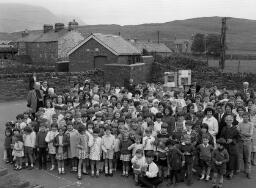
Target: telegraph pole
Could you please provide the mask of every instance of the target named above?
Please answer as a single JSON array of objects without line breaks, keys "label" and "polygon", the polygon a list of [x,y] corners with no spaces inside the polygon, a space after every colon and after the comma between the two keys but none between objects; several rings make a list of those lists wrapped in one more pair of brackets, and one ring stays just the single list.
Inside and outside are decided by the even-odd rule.
[{"label": "telegraph pole", "polygon": [[160,42],[160,31],[158,29],[157,34],[157,41],[159,45]]},{"label": "telegraph pole", "polygon": [[226,35],[227,27],[226,25],[227,17],[223,17],[225,18],[222,18],[221,36],[221,37],[220,41],[221,45],[220,57],[219,66],[222,70],[223,71],[225,66],[226,46]]}]

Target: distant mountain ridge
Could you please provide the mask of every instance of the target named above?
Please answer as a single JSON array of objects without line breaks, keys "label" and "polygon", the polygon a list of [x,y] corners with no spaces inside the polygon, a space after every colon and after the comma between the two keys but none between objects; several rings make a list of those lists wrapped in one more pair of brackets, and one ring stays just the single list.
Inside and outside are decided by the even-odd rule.
[{"label": "distant mountain ridge", "polygon": [[[157,41],[157,32],[160,31],[160,42],[167,44],[170,48],[174,48],[174,43],[172,42],[176,39],[191,39],[193,34],[200,33],[208,34],[213,33],[220,33],[221,29],[221,17],[202,17],[200,18],[195,18],[183,20],[179,20],[163,23],[152,23],[137,25],[126,25],[122,26],[114,24],[110,25],[84,25],[78,19],[79,26],[78,30],[85,36],[86,36],[92,33],[99,33],[120,35],[127,39],[133,39],[144,40]],[[34,30],[41,30],[44,23],[54,24],[59,18],[55,15],[45,8],[19,4],[18,12],[13,12],[10,8],[6,7],[8,4],[4,7],[0,3],[0,33],[0,40],[15,40],[21,37],[21,33],[16,31],[21,31],[25,29]],[[227,21],[228,32],[227,30],[227,42],[228,50],[235,53],[256,54],[256,20],[252,20],[236,18],[229,18]],[[22,10],[26,10],[26,16],[20,17]],[[15,20],[19,18],[23,20],[21,21]],[[5,21],[9,19],[9,22]],[[68,21],[65,22],[65,26]]]},{"label": "distant mountain ridge", "polygon": [[[68,16],[59,16],[52,13],[52,12],[45,8],[39,6],[35,6],[23,4],[13,3],[0,3],[0,32],[14,32],[23,30],[27,29],[30,30],[41,29],[43,24],[53,24],[57,22],[67,22],[64,24],[66,24],[73,19]],[[81,22],[80,20],[80,24],[85,24]]]}]

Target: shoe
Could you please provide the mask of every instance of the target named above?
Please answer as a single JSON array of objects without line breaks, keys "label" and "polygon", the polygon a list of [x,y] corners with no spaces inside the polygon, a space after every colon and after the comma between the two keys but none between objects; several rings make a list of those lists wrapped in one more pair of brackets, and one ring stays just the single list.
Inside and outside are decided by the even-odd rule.
[{"label": "shoe", "polygon": [[106,178],[108,176],[110,175],[107,173],[105,173]]},{"label": "shoe", "polygon": [[109,173],[109,176],[112,177],[113,177],[113,173]]},{"label": "shoe", "polygon": [[83,171],[82,174],[84,175],[88,175],[90,173]]},{"label": "shoe", "polygon": [[93,171],[91,174],[91,177],[95,177],[93,176],[95,175]]},{"label": "shoe", "polygon": [[251,177],[250,173],[247,173],[246,176],[248,179],[251,179]]},{"label": "shoe", "polygon": [[124,172],[120,175],[124,177],[126,174]]},{"label": "shoe", "polygon": [[100,177],[99,176],[99,172],[96,173],[96,178]]},{"label": "shoe", "polygon": [[61,174],[66,174],[66,172],[64,171],[62,171]]},{"label": "shoe", "polygon": [[56,168],[53,166],[48,170],[52,171]]},{"label": "shoe", "polygon": [[128,173],[124,176],[129,177],[129,174]]},{"label": "shoe", "polygon": [[10,163],[10,161],[5,161],[6,164]]},{"label": "shoe", "polygon": [[77,179],[80,180],[82,179],[80,174],[79,176],[78,174]]},{"label": "shoe", "polygon": [[35,167],[31,166],[26,169],[30,170],[35,169],[33,168]]},{"label": "shoe", "polygon": [[202,173],[200,180],[203,180],[205,177],[204,173],[203,175]]},{"label": "shoe", "polygon": [[205,180],[208,181],[210,180],[210,176],[208,175],[207,175]]}]

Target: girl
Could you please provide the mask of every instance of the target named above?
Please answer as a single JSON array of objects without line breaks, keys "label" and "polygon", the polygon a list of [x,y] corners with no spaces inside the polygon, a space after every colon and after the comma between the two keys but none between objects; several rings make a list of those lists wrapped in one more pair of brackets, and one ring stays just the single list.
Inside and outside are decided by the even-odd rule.
[{"label": "girl", "polygon": [[135,184],[136,185],[138,185],[139,181],[138,183],[138,177],[139,177],[141,173],[141,169],[147,166],[146,160],[143,154],[143,150],[139,149],[138,149],[133,157],[131,161],[134,174]]},{"label": "girl", "polygon": [[67,158],[67,147],[69,143],[68,138],[68,136],[64,134],[64,127],[60,127],[59,130],[59,134],[55,137],[54,141],[54,145],[56,148],[56,157],[58,164],[58,171],[59,175],[61,174],[65,174],[64,165],[64,160],[68,159]]},{"label": "girl", "polygon": [[128,147],[132,145],[132,141],[129,139],[129,135],[127,132],[123,134],[122,139],[120,143],[120,154],[121,152],[120,160],[122,161],[123,165],[123,172],[122,176],[126,176],[127,177],[129,176],[128,171],[129,173],[129,164],[131,156],[130,151],[129,152]]},{"label": "girl", "polygon": [[[89,150],[88,146],[89,140],[89,136],[90,135],[86,134],[86,127],[81,125],[78,129],[79,134],[78,139],[78,146],[77,144],[78,152],[78,160],[79,158],[78,167],[78,179],[81,180],[81,170],[82,172],[82,173],[88,175],[86,167],[87,167],[89,160]],[[83,172],[82,170],[82,165],[83,167]]]},{"label": "girl", "polygon": [[50,99],[47,99],[46,102],[46,107],[44,108],[45,112],[44,111],[44,116],[48,121],[52,123],[52,115],[55,114],[55,111],[53,107],[52,103]]},{"label": "girl", "polygon": [[23,138],[21,134],[17,135],[15,138],[15,142],[12,154],[14,157],[15,159],[16,157],[16,166],[15,170],[21,170],[22,168],[22,157],[24,157],[24,151],[23,142]]},{"label": "girl", "polygon": [[167,163],[167,153],[165,143],[162,141],[160,141],[157,146],[156,153],[156,164],[158,165],[159,169],[159,176],[163,181],[164,177],[164,172],[166,171]]},{"label": "girl", "polygon": [[107,126],[105,129],[105,134],[102,138],[102,142],[103,158],[105,161],[105,176],[113,176],[113,162],[114,152],[115,138],[116,137],[111,134],[110,126]]},{"label": "girl", "polygon": [[71,172],[77,172],[77,147],[79,134],[77,130],[73,128],[73,126],[72,122],[68,122],[67,125],[67,129],[66,134],[68,135],[69,139],[68,155],[68,159],[72,160],[71,161]]},{"label": "girl", "polygon": [[115,138],[114,143],[114,153],[113,166],[113,170],[116,172],[118,164],[120,157],[120,140],[118,136],[118,131],[116,130],[112,132],[114,133],[113,134]]},{"label": "girl", "polygon": [[53,171],[55,168],[54,162],[56,151],[56,149],[53,143],[54,143],[54,140],[58,133],[57,127],[58,129],[58,125],[57,123],[53,123],[51,126],[51,129],[47,134],[45,138],[45,140],[48,144],[48,151],[50,156],[51,162],[51,168],[48,170]]},{"label": "girl", "polygon": [[250,117],[251,122],[252,122],[254,127],[253,131],[252,142],[252,152],[251,159],[251,163],[254,167],[256,164],[255,160],[256,156],[256,106],[254,105],[253,105],[250,111],[251,116]]},{"label": "girl", "polygon": [[91,176],[93,177],[95,174],[95,165],[96,167],[96,177],[99,177],[99,165],[101,154],[102,141],[100,137],[99,136],[99,129],[94,129],[93,132],[93,140],[89,142],[90,152],[89,158],[91,161],[90,160],[91,168]]}]

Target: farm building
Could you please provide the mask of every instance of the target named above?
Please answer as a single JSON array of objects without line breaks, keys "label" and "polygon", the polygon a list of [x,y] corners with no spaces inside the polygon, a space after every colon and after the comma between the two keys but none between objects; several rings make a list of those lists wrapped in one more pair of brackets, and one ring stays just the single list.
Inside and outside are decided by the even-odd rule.
[{"label": "farm building", "polygon": [[[70,50],[84,39],[82,34],[76,30],[78,23],[74,21],[69,23],[68,28],[65,28],[63,23],[56,23],[54,29],[52,25],[44,25],[43,30],[39,31],[26,31],[22,33],[22,37],[17,41],[18,52],[18,56],[25,56],[29,59],[31,59],[33,64],[47,64],[54,65],[57,61],[62,60],[67,60],[67,54]],[[22,58],[25,59],[27,58]]]},{"label": "farm building", "polygon": [[148,53],[143,55],[152,55],[154,57],[158,55],[164,57],[170,56],[173,52],[163,43],[158,43],[147,41],[142,41],[130,40],[131,44],[132,44],[139,49],[141,53]]},{"label": "farm building", "polygon": [[174,41],[175,47],[175,52],[178,53],[191,53],[191,47],[192,43],[191,40],[185,39],[177,39]]},{"label": "farm building", "polygon": [[86,38],[85,40],[75,47],[69,52],[69,60],[70,62],[69,69],[71,72],[82,71],[98,68],[103,69],[105,64],[119,64],[130,65],[141,61],[141,52],[137,48],[127,41],[120,36],[95,33]]}]

